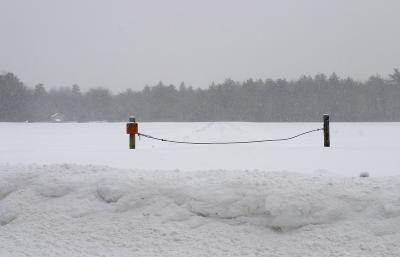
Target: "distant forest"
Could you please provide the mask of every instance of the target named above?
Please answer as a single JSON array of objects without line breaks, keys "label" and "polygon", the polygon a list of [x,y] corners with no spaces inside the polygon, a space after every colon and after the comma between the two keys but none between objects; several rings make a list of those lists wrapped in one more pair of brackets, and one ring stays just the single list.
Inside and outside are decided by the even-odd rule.
[{"label": "distant forest", "polygon": [[333,121],[400,121],[400,71],[396,69],[386,78],[374,75],[364,82],[356,81],[350,78],[340,78],[334,73],[329,76],[322,74],[314,76],[303,76],[296,80],[289,81],[284,79],[250,80],[239,82],[228,79],[220,84],[213,83],[206,89],[195,89],[182,83],[178,87],[174,85],[165,85],[161,82],[154,86],[147,86],[141,91],[128,90],[115,94],[104,88],[95,88],[83,93],[78,85],[48,90],[41,83],[30,89],[12,73],[0,75],[0,121],[20,122],[24,121],[35,122],[45,122],[57,119],[63,121],[75,121],[79,122],[96,121],[126,121],[130,115],[136,116],[139,121],[248,121],[267,122],[320,121],[323,113],[329,113]]}]

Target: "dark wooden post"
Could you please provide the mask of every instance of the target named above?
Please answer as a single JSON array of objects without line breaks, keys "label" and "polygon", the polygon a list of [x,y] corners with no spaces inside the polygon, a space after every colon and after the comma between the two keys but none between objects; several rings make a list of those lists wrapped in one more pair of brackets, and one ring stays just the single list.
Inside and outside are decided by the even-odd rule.
[{"label": "dark wooden post", "polygon": [[328,114],[324,114],[323,117],[323,123],[324,139],[324,147],[330,147],[330,137],[329,120],[329,116]]}]

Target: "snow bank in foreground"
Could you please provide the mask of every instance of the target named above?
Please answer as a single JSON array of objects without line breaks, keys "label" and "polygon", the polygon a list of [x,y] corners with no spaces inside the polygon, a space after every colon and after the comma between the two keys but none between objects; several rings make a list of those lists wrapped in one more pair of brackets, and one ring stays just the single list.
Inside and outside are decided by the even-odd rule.
[{"label": "snow bank in foreground", "polygon": [[292,173],[272,173],[260,171],[200,171],[196,172],[123,170],[96,166],[65,165],[33,166],[0,165],[0,256],[258,256],[400,256],[400,177],[383,178],[331,177],[320,175],[304,175]]}]

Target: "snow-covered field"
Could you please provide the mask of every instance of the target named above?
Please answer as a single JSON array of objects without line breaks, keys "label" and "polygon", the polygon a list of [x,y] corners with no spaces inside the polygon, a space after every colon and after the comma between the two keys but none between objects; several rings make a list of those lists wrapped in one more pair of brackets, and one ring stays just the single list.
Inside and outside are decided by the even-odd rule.
[{"label": "snow-covered field", "polygon": [[[58,124],[34,123],[30,124],[18,123],[0,123],[0,163],[27,163],[54,164],[65,163],[107,165],[111,167],[168,170],[179,169],[183,171],[219,169],[230,170],[248,170],[259,169],[265,171],[287,171],[307,173],[329,173],[348,176],[358,176],[360,172],[368,172],[373,176],[400,175],[400,160],[398,156],[400,151],[400,123],[331,123],[331,148],[324,148],[322,132],[313,133],[290,141],[265,143],[246,145],[222,145],[215,146],[193,145],[180,145],[154,141],[144,138],[137,142],[137,150],[128,150],[128,137],[125,133],[125,123],[68,123]],[[139,123],[139,130],[143,133],[172,139],[202,141],[224,141],[288,137],[310,129],[322,127],[322,123],[238,123],[219,122],[215,123]]]},{"label": "snow-covered field", "polygon": [[[128,141],[124,123],[44,124],[0,123],[0,256],[400,256],[400,138],[396,136],[400,128],[400,123],[347,123],[331,123],[332,148],[323,148],[322,132],[313,133],[291,141],[248,145],[208,146],[178,145],[141,139],[136,150],[127,150]],[[142,133],[179,140],[222,141],[287,137],[307,130],[322,127],[316,123],[270,124],[252,123],[221,123],[144,123],[139,125]],[[370,178],[359,178],[360,172],[369,172]]]}]

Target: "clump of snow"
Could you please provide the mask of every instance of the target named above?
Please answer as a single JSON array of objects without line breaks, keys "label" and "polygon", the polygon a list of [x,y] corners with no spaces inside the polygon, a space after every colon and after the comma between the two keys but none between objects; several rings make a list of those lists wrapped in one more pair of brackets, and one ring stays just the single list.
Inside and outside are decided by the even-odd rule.
[{"label": "clump of snow", "polygon": [[3,208],[1,209],[0,210],[0,226],[4,226],[8,224],[14,220],[17,216],[17,213],[15,211],[7,209],[8,208]]},{"label": "clump of snow", "polygon": [[97,185],[97,195],[103,200],[108,203],[112,203],[116,202],[125,194],[129,192],[129,190],[133,189],[127,184],[122,181],[115,181],[111,184],[109,181],[105,181],[100,183]]},{"label": "clump of snow", "polygon": [[124,170],[90,165],[84,166],[63,164],[65,165],[0,165],[0,256],[213,256],[400,256],[400,177],[362,179],[358,177],[332,177],[322,174],[311,175],[283,172],[245,171],[231,171],[219,170],[182,172],[178,170],[161,171]]},{"label": "clump of snow", "polygon": [[2,178],[0,178],[0,200],[1,200],[7,196],[9,194],[15,190],[16,190],[15,185],[9,182]]}]

